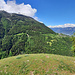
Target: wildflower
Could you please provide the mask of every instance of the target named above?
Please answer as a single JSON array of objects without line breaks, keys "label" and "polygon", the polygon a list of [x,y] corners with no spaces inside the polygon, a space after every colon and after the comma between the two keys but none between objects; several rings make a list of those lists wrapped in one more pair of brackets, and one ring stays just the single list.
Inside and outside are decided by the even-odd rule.
[{"label": "wildflower", "polygon": [[26,61],[29,62],[29,60]]},{"label": "wildflower", "polygon": [[46,58],[49,58],[49,56],[46,56]]}]

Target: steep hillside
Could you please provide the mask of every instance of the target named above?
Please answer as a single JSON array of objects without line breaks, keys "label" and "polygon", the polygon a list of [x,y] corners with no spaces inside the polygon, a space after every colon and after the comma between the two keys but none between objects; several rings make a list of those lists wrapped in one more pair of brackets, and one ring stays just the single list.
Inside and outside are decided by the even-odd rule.
[{"label": "steep hillside", "polygon": [[37,21],[30,17],[19,14],[15,14],[15,13],[10,14],[4,11],[0,11],[0,59],[3,58],[10,56],[27,53],[27,54],[36,53],[44,53],[57,54],[71,56],[74,54],[71,52],[72,42],[70,41],[70,37],[68,36],[63,36],[63,35],[61,36],[57,34],[49,28],[44,25],[44,24]]},{"label": "steep hillside", "polygon": [[68,35],[73,35],[75,32],[75,27],[66,27],[64,28],[51,28],[54,32],[58,33],[62,33]]},{"label": "steep hillside", "polygon": [[54,32],[50,29],[44,25],[44,24],[37,21],[30,17],[19,14],[15,14],[15,13],[10,14],[4,11],[0,11],[0,22],[2,25],[5,31],[4,35],[5,33],[6,35],[9,34],[7,35],[11,34],[10,35],[14,34],[23,33],[21,32],[27,33],[32,35],[36,33],[36,32],[41,33],[56,33]]},{"label": "steep hillside", "polygon": [[3,59],[0,60],[0,75],[75,75],[75,58],[73,57],[62,56],[58,55],[48,54],[23,54],[25,55],[21,55],[7,58]]}]

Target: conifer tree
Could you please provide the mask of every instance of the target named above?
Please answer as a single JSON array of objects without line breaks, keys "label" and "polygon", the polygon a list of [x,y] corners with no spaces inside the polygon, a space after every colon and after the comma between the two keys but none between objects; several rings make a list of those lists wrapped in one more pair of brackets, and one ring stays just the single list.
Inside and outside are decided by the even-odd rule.
[{"label": "conifer tree", "polygon": [[9,56],[12,56],[12,53],[10,49]]},{"label": "conifer tree", "polygon": [[71,39],[72,39],[72,41],[73,47],[72,45],[73,56],[75,56],[75,33],[74,33]]}]

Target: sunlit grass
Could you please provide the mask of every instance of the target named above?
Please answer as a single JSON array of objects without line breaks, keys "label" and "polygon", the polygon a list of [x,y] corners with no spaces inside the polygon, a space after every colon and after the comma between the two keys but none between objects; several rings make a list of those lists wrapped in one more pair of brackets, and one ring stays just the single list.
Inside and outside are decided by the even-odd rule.
[{"label": "sunlit grass", "polygon": [[23,54],[25,55],[20,55],[7,58],[3,59],[0,60],[0,75],[74,75],[75,73],[75,58],[73,57],[62,56],[58,55],[50,54]]}]

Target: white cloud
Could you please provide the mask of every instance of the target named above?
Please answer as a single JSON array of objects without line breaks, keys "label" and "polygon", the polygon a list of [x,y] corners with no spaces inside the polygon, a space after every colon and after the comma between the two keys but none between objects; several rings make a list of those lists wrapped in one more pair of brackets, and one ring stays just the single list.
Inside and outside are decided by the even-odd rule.
[{"label": "white cloud", "polygon": [[40,23],[43,23],[41,20]]},{"label": "white cloud", "polygon": [[51,26],[51,25],[47,27],[53,28],[57,28],[62,27],[60,28],[71,27],[75,27],[75,24],[72,24],[68,23],[63,25],[59,25]]},{"label": "white cloud", "polygon": [[39,20],[38,17],[34,17],[34,19],[38,21]]},{"label": "white cloud", "polygon": [[0,10],[2,10],[6,11],[10,13],[17,13],[22,14],[27,16],[34,17],[36,12],[38,11],[34,8],[32,8],[30,4],[26,4],[26,6],[24,3],[20,4],[16,4],[16,1],[14,0],[10,1],[10,0],[7,1],[7,4],[4,0],[0,0]]}]

